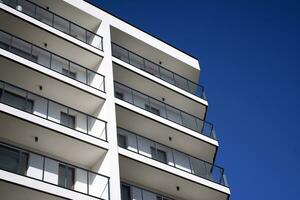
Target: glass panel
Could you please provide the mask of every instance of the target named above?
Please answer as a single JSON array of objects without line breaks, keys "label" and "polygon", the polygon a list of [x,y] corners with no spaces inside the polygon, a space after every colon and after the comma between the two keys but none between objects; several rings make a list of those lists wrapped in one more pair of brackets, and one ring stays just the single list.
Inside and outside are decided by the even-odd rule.
[{"label": "glass panel", "polygon": [[173,73],[163,68],[160,68],[160,78],[164,80],[169,83],[174,84]]},{"label": "glass panel", "polygon": [[127,102],[132,103],[133,103],[132,90],[130,89],[129,88],[117,83],[115,83],[115,97],[120,97],[121,95],[118,95],[116,96],[116,93],[118,93],[122,94],[122,96],[123,98],[121,99]]},{"label": "glass panel", "polygon": [[186,113],[182,112],[181,114],[182,118],[182,125],[198,132],[199,132],[202,131],[197,129],[196,118]]},{"label": "glass panel", "polygon": [[70,25],[71,27],[71,32],[70,34],[74,37],[82,41],[86,42],[86,33],[85,29],[82,28],[76,25],[71,23]]},{"label": "glass panel", "polygon": [[159,77],[159,70],[158,68],[159,66],[149,61],[145,60],[145,71],[146,71],[151,74],[157,77]]},{"label": "glass panel", "polygon": [[124,185],[122,183],[121,190],[121,200],[131,200],[131,193],[130,186]]},{"label": "glass panel", "polygon": [[105,122],[102,121],[92,117],[88,116],[88,134],[98,138],[106,140],[106,127]]},{"label": "glass panel", "polygon": [[129,63],[128,51],[118,46],[113,44],[112,48],[112,52],[113,56],[119,59],[124,61],[125,62]]},{"label": "glass panel", "polygon": [[143,109],[148,109],[145,107],[149,106],[147,107],[151,106],[149,104],[149,100],[148,96],[145,95],[136,91],[132,91],[133,95],[133,101],[134,105],[135,105]]},{"label": "glass panel", "polygon": [[2,0],[3,3],[9,6],[16,8],[17,4],[17,0]]},{"label": "glass panel", "polygon": [[54,15],[54,24],[53,26],[57,29],[65,33],[68,33],[69,35],[70,31],[70,25],[69,21],[66,20],[58,16]]},{"label": "glass panel", "polygon": [[97,48],[101,49],[103,48],[102,45],[102,38],[99,36],[91,32],[87,31],[86,32],[87,37],[86,41],[87,40],[86,42],[91,45]]},{"label": "glass panel", "polygon": [[100,91],[104,91],[104,77],[90,70],[87,70],[88,76],[87,75],[88,80],[87,84],[93,87],[102,90]]},{"label": "glass panel", "polygon": [[118,145],[123,148],[127,148],[127,139],[125,135],[122,135],[118,134]]},{"label": "glass panel", "polygon": [[51,26],[52,26],[53,18],[53,14],[49,12],[45,9],[39,8],[41,7],[36,7],[36,18],[40,21],[45,23]]},{"label": "glass panel", "polygon": [[0,32],[0,48],[7,50],[9,50],[9,46],[12,38],[11,36],[1,31]]},{"label": "glass panel", "polygon": [[57,72],[62,73],[63,73],[63,69],[68,70],[69,68],[69,61],[68,61],[65,59],[55,55],[52,55],[51,65],[51,69]]},{"label": "glass panel", "polygon": [[143,60],[144,62],[143,58],[137,55],[130,52],[129,53],[129,63],[134,66],[141,69],[144,69],[144,64]]},{"label": "glass panel", "polygon": [[167,113],[167,118],[172,121],[177,123],[182,124],[182,119],[180,113],[180,111],[170,106],[166,105]]},{"label": "glass panel", "polygon": [[11,47],[10,51],[18,55],[27,59],[32,60],[35,62],[36,62],[37,58],[35,56],[31,56],[31,44],[28,43],[16,38],[13,38]]},{"label": "glass panel", "polygon": [[0,168],[4,170],[11,171],[9,172],[17,173],[18,171],[19,153],[18,151],[1,145],[0,148],[0,160],[1,160],[0,164]]},{"label": "glass panel", "polygon": [[83,83],[86,83],[86,69],[83,68],[78,65],[74,64],[75,63],[70,63],[70,67],[69,76],[71,78],[79,81]]},{"label": "glass panel", "polygon": [[50,67],[50,53],[40,48],[33,46],[32,49],[32,59],[36,62],[46,67]]},{"label": "glass panel", "polygon": [[26,175],[27,170],[28,166],[28,160],[29,156],[28,153],[23,152],[21,153],[20,154],[19,169],[19,174]]},{"label": "glass panel", "polygon": [[26,110],[26,92],[24,92],[24,91],[14,87],[6,85],[6,89],[4,92],[4,96],[2,97],[2,101],[7,104],[11,106],[22,110]]},{"label": "glass panel", "polygon": [[61,111],[60,118],[60,123],[65,126],[75,129],[75,116],[73,116],[69,114],[62,112]]},{"label": "glass panel", "polygon": [[175,85],[184,90],[189,91],[188,88],[187,80],[184,78],[175,74],[174,75],[174,80],[175,78],[174,82],[175,80]]},{"label": "glass panel", "polygon": [[150,99],[150,108],[146,106],[146,110],[147,110],[155,114],[163,117],[166,118],[166,113],[165,104],[161,102],[154,99]]},{"label": "glass panel", "polygon": [[31,3],[26,0],[18,0],[19,6],[21,6],[21,8],[23,9],[19,10],[27,14],[28,15],[35,17],[35,6]]},{"label": "glass panel", "polygon": [[73,189],[74,189],[74,183],[75,169],[70,167],[66,167],[66,188]]}]

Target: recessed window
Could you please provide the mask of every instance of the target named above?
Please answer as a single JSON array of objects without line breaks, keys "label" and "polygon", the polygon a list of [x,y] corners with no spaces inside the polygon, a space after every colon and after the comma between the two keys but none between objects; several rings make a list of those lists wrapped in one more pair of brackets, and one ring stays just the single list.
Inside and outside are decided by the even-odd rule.
[{"label": "recessed window", "polygon": [[154,147],[151,147],[151,154],[152,158],[161,162],[166,163],[167,163],[167,159],[166,152],[162,150],[158,149]]},{"label": "recessed window", "polygon": [[124,94],[120,92],[116,91],[115,93],[115,97],[119,99],[123,100],[124,96]]},{"label": "recessed window", "polygon": [[131,200],[131,193],[130,186],[129,186],[122,184],[121,189],[121,200]]},{"label": "recessed window", "polygon": [[75,169],[72,167],[67,166],[62,164],[59,164],[58,182],[58,185],[69,189],[74,189],[75,177]]},{"label": "recessed window", "polygon": [[62,112],[61,111],[60,118],[60,122],[61,124],[71,128],[75,129],[75,116],[73,116],[69,114]]},{"label": "recessed window", "polygon": [[0,169],[1,169],[15,173],[19,174],[26,175],[26,174],[28,167],[28,162],[29,154],[25,152],[21,152],[21,151],[3,146],[0,146],[0,161],[1,159],[0,165]]},{"label": "recessed window", "polygon": [[122,135],[118,134],[118,145],[123,148],[127,148],[128,147],[127,144],[127,137],[124,135]]},{"label": "recessed window", "polygon": [[145,109],[148,111],[157,115],[160,115],[160,110],[157,108],[150,106],[146,104],[145,105]]},{"label": "recessed window", "polygon": [[73,79],[76,79],[76,73],[69,70],[63,68],[62,70],[62,74],[63,74]]}]

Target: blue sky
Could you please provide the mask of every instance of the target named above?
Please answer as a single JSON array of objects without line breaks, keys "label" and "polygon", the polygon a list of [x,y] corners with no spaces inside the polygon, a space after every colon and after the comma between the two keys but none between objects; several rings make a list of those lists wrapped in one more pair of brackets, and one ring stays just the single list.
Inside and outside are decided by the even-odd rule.
[{"label": "blue sky", "polygon": [[144,30],[199,58],[201,65],[201,84],[205,86],[209,101],[208,120],[215,124],[220,146],[216,163],[225,167],[232,193],[231,200],[267,200],[299,199],[300,185],[300,135],[299,131],[300,119],[300,108],[299,104],[300,88],[300,4],[295,1],[264,1],[260,0],[248,1],[219,1],[165,0],[133,1],[94,0],[98,5]]}]

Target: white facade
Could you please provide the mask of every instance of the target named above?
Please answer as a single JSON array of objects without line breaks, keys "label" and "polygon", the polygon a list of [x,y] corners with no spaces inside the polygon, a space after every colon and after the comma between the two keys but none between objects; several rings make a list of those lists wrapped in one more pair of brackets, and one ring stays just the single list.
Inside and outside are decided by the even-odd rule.
[{"label": "white facade", "polygon": [[160,199],[189,200],[229,200],[230,192],[223,168],[216,166],[214,162],[219,145],[214,130],[214,126],[205,120],[208,104],[203,87],[197,83],[200,75],[200,68],[198,60],[189,55],[87,2],[82,0],[0,0],[0,147],[0,194],[5,199],[53,199],[156,200]]}]

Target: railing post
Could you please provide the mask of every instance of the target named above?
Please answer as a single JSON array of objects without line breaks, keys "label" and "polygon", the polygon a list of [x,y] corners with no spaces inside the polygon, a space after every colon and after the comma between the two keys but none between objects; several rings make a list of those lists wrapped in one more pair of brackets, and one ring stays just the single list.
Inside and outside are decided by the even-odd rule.
[{"label": "railing post", "polygon": [[51,52],[50,54],[50,60],[49,67],[51,70],[52,66],[52,62],[53,56]]},{"label": "railing post", "polygon": [[2,92],[1,97],[0,101],[1,100],[2,103],[4,99],[5,85],[7,85],[3,82],[1,80],[0,84],[2,82],[3,84]]},{"label": "railing post", "polygon": [[107,178],[108,184],[108,200],[110,200],[110,178]]},{"label": "railing post", "polygon": [[165,103],[163,103],[164,105],[165,110],[166,114],[166,119],[168,119],[168,114],[167,107]]},{"label": "railing post", "polygon": [[130,60],[129,51],[127,50],[128,63],[130,64]]},{"label": "railing post", "polygon": [[[86,84],[89,85],[88,76],[88,69],[86,69]],[[99,87],[99,89],[100,89],[100,88]]]},{"label": "railing post", "polygon": [[135,105],[134,102],[134,98],[133,91],[134,90],[130,89],[131,91],[132,103],[134,105]]},{"label": "railing post", "polygon": [[139,136],[135,135],[136,137],[136,141],[137,149],[137,153],[139,153],[139,148],[138,141],[138,137]]},{"label": "railing post", "polygon": [[192,174],[194,174],[194,172],[191,162],[190,156],[188,155],[187,154],[188,157],[190,169]]},{"label": "railing post", "polygon": [[107,138],[107,122],[105,122],[105,141],[109,140]]},{"label": "railing post", "polygon": [[87,193],[89,196],[89,172],[87,170]]},{"label": "railing post", "polygon": [[174,153],[174,149],[171,149],[172,156],[173,162],[174,167],[176,167]]},{"label": "railing post", "polygon": [[44,181],[45,165],[45,156],[43,156],[43,162],[42,175],[42,181]]},{"label": "railing post", "polygon": [[88,130],[89,126],[88,125],[88,117],[90,116],[86,115],[86,132],[88,136]]},{"label": "railing post", "polygon": [[46,112],[46,119],[49,119],[49,99],[47,99],[47,103]]}]

